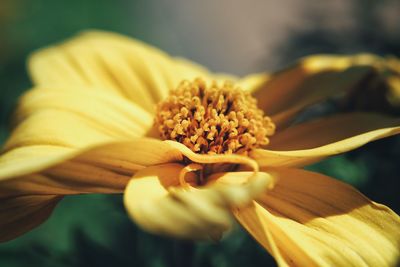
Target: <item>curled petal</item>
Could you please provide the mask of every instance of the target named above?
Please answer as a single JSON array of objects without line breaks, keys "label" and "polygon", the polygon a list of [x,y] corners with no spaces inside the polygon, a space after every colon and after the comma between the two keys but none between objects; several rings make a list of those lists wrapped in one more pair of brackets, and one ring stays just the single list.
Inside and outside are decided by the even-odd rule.
[{"label": "curled petal", "polygon": [[63,195],[90,193],[119,193],[123,191],[127,183],[134,173],[146,167],[146,166],[182,160],[182,156],[179,151],[158,140],[141,138],[134,141],[106,144],[84,149],[59,149],[54,146],[31,146],[13,150],[0,157],[0,222],[0,242],[9,240],[31,229],[46,219],[54,206]]},{"label": "curled petal", "polygon": [[291,127],[273,137],[271,144],[271,149],[256,149],[250,153],[250,157],[256,160],[259,165],[263,167],[270,166],[274,167],[281,166],[292,167],[297,166],[304,166],[315,162],[327,157],[349,151],[357,148],[369,142],[390,136],[395,135],[400,133],[400,120],[393,118],[376,114],[368,113],[352,113],[333,116],[326,119],[305,123]]},{"label": "curled petal", "polygon": [[[12,195],[41,194],[61,194],[88,193],[92,192],[103,193],[121,192],[125,186],[128,179],[137,171],[148,166],[183,160],[180,152],[162,141],[151,139],[141,138],[133,141],[105,144],[79,150],[68,151],[58,154],[46,154],[42,147],[31,148],[29,155],[13,153],[11,158],[9,153],[0,158],[1,181],[0,196]],[[23,161],[19,156],[26,156]]]},{"label": "curled petal", "polygon": [[[257,173],[249,172],[217,174],[209,178],[214,181],[201,188],[188,187],[180,187],[178,178],[184,167],[178,164],[167,164],[147,168],[137,173],[129,183],[125,191],[124,202],[129,215],[139,226],[148,231],[154,233],[189,239],[219,239],[224,231],[228,230],[231,224],[230,217],[230,208],[247,204],[253,197],[266,189],[272,182],[272,177],[265,173]],[[194,176],[189,174],[187,180],[193,184],[196,180]],[[235,181],[236,177],[238,181],[229,183],[227,181]],[[217,182],[220,178],[222,182]]]},{"label": "curled petal", "polygon": [[230,207],[242,207],[247,205],[252,200],[262,193],[272,189],[277,181],[277,177],[265,172],[242,172],[230,172],[216,173],[209,176],[205,189],[212,187],[212,189],[216,188],[223,197]]},{"label": "curled petal", "polygon": [[400,257],[400,217],[388,208],[382,205],[372,202],[352,187],[336,180],[319,174],[297,169],[276,169],[279,179],[274,189],[261,196],[250,206],[236,210],[234,214],[239,221],[275,258],[280,266],[395,266]]},{"label": "curled petal", "polygon": [[353,57],[343,57],[324,55],[315,55],[301,59],[295,65],[271,75],[268,80],[253,93],[258,100],[259,107],[265,111],[277,125],[278,131],[285,128],[291,121],[298,112],[311,105],[322,101],[348,93],[357,86],[373,72],[373,67],[355,63]]},{"label": "curled petal", "polygon": [[205,154],[199,154],[195,153],[187,147],[181,143],[175,141],[167,140],[163,142],[168,144],[172,147],[180,151],[181,153],[192,161],[198,163],[210,164],[221,163],[228,163],[244,165],[249,167],[255,171],[258,171],[258,166],[256,162],[250,158],[244,156],[233,154],[217,154],[213,155]]},{"label": "curled petal", "polygon": [[57,169],[57,165],[70,160],[94,166],[105,167],[113,171],[124,173],[130,175],[138,169],[151,165],[182,160],[182,156],[180,152],[162,141],[148,138],[138,138],[134,140],[122,142],[112,142],[95,145],[79,149],[66,148],[58,146],[46,145],[35,145],[14,149],[6,153],[0,157],[0,181],[20,177],[47,170],[53,168]]}]

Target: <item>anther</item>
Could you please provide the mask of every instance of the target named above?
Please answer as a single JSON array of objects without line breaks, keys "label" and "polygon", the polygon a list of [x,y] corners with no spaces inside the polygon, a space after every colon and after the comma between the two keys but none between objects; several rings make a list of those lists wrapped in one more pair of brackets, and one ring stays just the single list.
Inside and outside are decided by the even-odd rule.
[{"label": "anther", "polygon": [[192,82],[186,81],[181,82],[177,89],[171,91],[170,96],[158,104],[155,122],[162,138],[166,140],[173,140],[182,143],[196,153],[205,154],[229,154],[234,153],[245,154],[250,150],[270,143],[268,137],[274,134],[275,126],[269,117],[265,116],[262,110],[257,108],[257,101],[248,93],[235,86],[229,82],[219,85],[215,82],[208,86],[203,79],[197,79]]}]

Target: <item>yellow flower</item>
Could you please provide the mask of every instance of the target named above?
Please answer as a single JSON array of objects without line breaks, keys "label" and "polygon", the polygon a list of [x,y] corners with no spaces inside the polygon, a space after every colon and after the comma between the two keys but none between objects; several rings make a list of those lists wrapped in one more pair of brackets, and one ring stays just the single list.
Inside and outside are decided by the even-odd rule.
[{"label": "yellow flower", "polygon": [[275,258],[279,266],[394,266],[399,258],[400,217],[385,206],[372,202],[352,187],[329,177],[300,169],[305,165],[357,148],[368,142],[400,133],[400,120],[375,113],[345,113],[296,124],[291,123],[296,115],[310,105],[350,91],[371,74],[372,67],[359,62],[355,57],[314,56],[306,58],[289,68],[272,75],[258,74],[240,78],[227,75],[213,75],[205,69],[186,60],[172,57],[141,42],[111,33],[88,32],[62,44],[47,48],[34,54],[29,61],[29,68],[34,87],[22,97],[15,115],[14,128],[0,158],[0,241],[9,240],[33,228],[45,220],[59,200],[66,195],[89,193],[124,193],[124,203],[130,217],[140,226],[150,232],[191,239],[217,239],[231,226],[230,213]]}]

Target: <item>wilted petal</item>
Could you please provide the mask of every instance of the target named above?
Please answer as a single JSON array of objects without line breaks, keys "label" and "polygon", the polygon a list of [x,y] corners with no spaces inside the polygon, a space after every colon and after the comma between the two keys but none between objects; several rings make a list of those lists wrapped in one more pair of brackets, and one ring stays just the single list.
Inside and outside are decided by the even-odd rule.
[{"label": "wilted petal", "polygon": [[400,120],[393,118],[381,115],[369,113],[352,113],[338,115],[327,118],[301,124],[289,128],[273,136],[268,150],[264,149],[257,149],[251,152],[250,156],[257,161],[260,166],[304,166],[320,160],[326,157],[349,151],[357,148],[369,142],[379,139],[398,134],[400,133]]},{"label": "wilted petal", "polygon": [[279,180],[274,189],[257,199],[253,206],[237,210],[235,214],[240,223],[274,256],[280,266],[395,266],[399,259],[400,243],[400,217],[385,206],[372,202],[352,187],[341,182],[319,174],[296,169],[278,169]]},{"label": "wilted petal", "polygon": [[192,79],[196,77],[208,77],[208,71],[200,66],[185,60],[173,58],[156,48],[139,41],[118,34],[96,31],[98,32],[85,32],[63,43],[39,51],[32,55],[29,64],[29,68],[32,79],[36,85],[80,85],[92,91],[94,87],[100,91],[105,91],[128,98],[147,110],[153,112],[154,104],[166,97],[170,89],[175,88],[182,79]]},{"label": "wilted petal", "polygon": [[[134,221],[147,231],[154,233],[189,239],[219,239],[224,231],[228,230],[231,226],[229,209],[233,206],[242,206],[271,185],[272,177],[265,173],[242,172],[238,173],[224,173],[216,174],[210,178],[213,182],[203,187],[196,188],[192,187],[181,187],[178,178],[184,167],[178,164],[167,164],[147,168],[137,173],[129,183],[125,191],[124,200],[127,211]],[[188,173],[186,181],[194,185],[196,178],[192,173]]]},{"label": "wilted petal", "polygon": [[383,112],[391,114],[399,114],[400,90],[400,75],[399,68],[400,64],[398,58],[392,56],[382,57],[371,54],[361,54],[353,56],[355,64],[372,66],[374,69],[374,73],[361,84],[352,91],[340,104],[346,109],[366,110]]},{"label": "wilted petal", "polygon": [[285,128],[295,115],[306,107],[321,101],[350,92],[356,86],[372,72],[372,67],[368,66],[353,66],[354,57],[342,57],[322,55],[317,55],[304,58],[295,65],[291,67],[273,74],[266,82],[255,91],[254,95],[258,100],[259,107],[264,110],[267,115],[271,117],[278,127],[278,130]]}]

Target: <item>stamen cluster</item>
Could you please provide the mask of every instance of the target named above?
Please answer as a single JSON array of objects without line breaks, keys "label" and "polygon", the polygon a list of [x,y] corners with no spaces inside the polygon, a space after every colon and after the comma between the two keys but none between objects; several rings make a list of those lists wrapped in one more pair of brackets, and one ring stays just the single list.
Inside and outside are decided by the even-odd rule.
[{"label": "stamen cluster", "polygon": [[186,81],[181,82],[177,89],[171,91],[170,95],[157,106],[157,115],[155,121],[162,138],[166,140],[173,140],[182,143],[188,147],[194,152],[204,154],[212,154],[235,153],[244,154],[252,149],[269,143],[268,136],[272,136],[275,130],[275,126],[269,117],[265,116],[262,110],[258,109],[256,100],[248,93],[235,86],[230,82],[226,82],[221,86],[215,81],[209,86],[201,79],[197,79],[192,82]]}]

